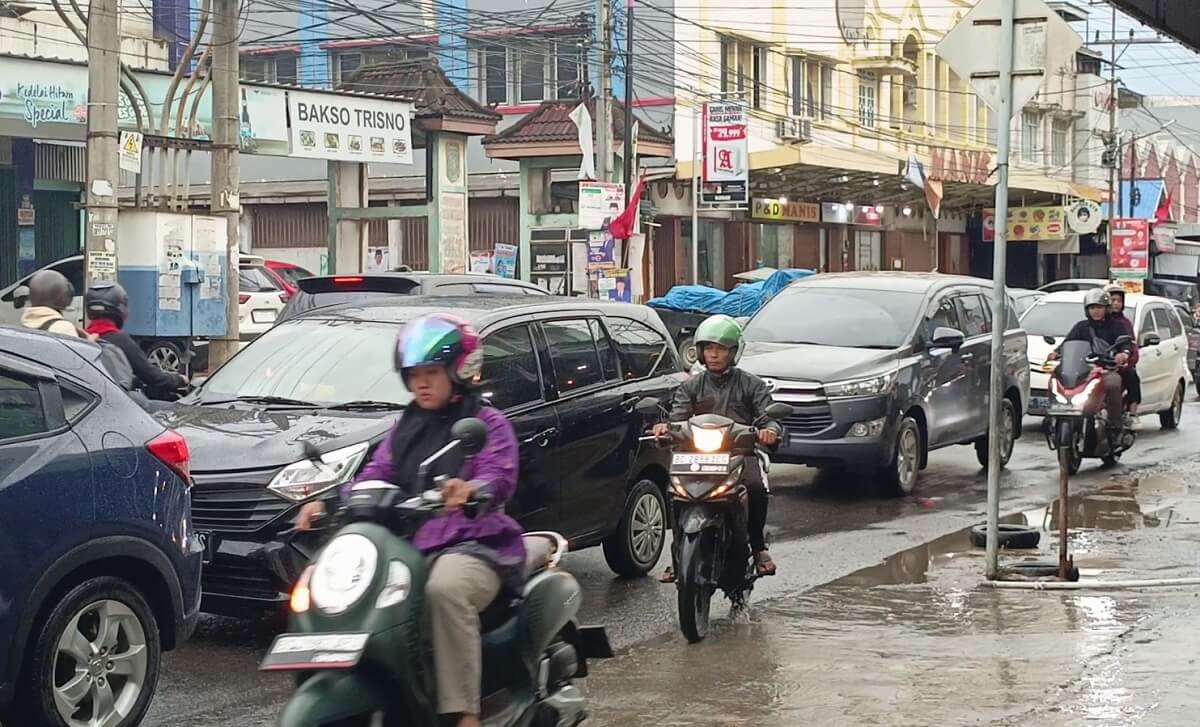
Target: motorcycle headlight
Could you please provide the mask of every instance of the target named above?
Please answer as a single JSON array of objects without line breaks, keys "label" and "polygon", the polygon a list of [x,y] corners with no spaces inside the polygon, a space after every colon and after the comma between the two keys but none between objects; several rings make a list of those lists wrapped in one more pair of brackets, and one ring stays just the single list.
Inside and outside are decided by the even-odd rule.
[{"label": "motorcycle headlight", "polygon": [[400,561],[393,560],[389,562],[387,580],[376,601],[376,608],[387,608],[403,602],[411,592],[411,572],[408,566]]},{"label": "motorcycle headlight", "polygon": [[693,427],[692,432],[693,443],[697,450],[701,452],[714,452],[718,451],[722,448],[725,437],[725,429],[708,429]]},{"label": "motorcycle headlight", "polygon": [[303,460],[290,464],[277,473],[268,486],[269,490],[292,501],[299,502],[320,494],[334,487],[344,484],[353,476],[367,455],[369,443],[363,442],[325,453],[319,461]]},{"label": "motorcycle headlight", "polygon": [[855,397],[877,395],[885,393],[890,389],[896,378],[896,371],[881,375],[862,379],[825,384],[823,387],[827,396],[832,398],[837,397]]},{"label": "motorcycle headlight", "polygon": [[378,550],[368,538],[359,534],[351,533],[336,537],[325,547],[314,566],[309,582],[309,590],[312,603],[323,612],[330,615],[336,615],[345,612],[361,599],[369,588],[374,578],[378,557]]}]

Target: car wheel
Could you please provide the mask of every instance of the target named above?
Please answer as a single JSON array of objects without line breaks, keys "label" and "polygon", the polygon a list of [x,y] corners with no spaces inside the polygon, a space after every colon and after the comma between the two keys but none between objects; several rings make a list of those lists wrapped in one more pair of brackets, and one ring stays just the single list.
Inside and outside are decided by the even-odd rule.
[{"label": "car wheel", "polygon": [[[1004,399],[1001,406],[1000,419],[1001,438],[1000,447],[1000,464],[1003,469],[1010,460],[1015,445],[1017,425],[1015,408],[1010,400]],[[987,435],[975,441],[975,449],[978,461],[982,467],[987,468],[989,457],[989,439]]]},{"label": "car wheel", "polygon": [[1184,397],[1184,387],[1182,383],[1177,386],[1170,409],[1159,413],[1160,422],[1162,429],[1172,430],[1177,429],[1182,418]]},{"label": "car wheel", "polygon": [[186,364],[183,348],[173,341],[155,341],[146,346],[146,354],[148,362],[167,373],[186,374]]},{"label": "car wheel", "polygon": [[666,501],[658,485],[650,480],[641,480],[631,490],[616,530],[603,541],[603,551],[608,565],[619,576],[629,578],[645,576],[657,564],[665,544],[666,518]]},{"label": "car wheel", "polygon": [[690,371],[691,367],[698,361],[698,351],[693,338],[690,336],[681,341],[678,346],[678,350],[682,360],[685,371]]},{"label": "car wheel", "polygon": [[897,496],[909,495],[916,487],[920,472],[924,444],[919,425],[912,417],[905,416],[899,425],[893,450],[891,463],[880,470],[879,479],[886,493]]},{"label": "car wheel", "polygon": [[33,723],[55,727],[74,727],[78,725],[104,725],[108,727],[131,727],[140,723],[149,707],[157,685],[161,655],[159,630],[150,607],[141,593],[125,580],[111,577],[89,579],[70,590],[50,613],[37,637],[30,664],[27,712]]},{"label": "car wheel", "polygon": [[[1038,547],[1040,540],[1040,533],[1037,529],[1022,525],[998,523],[998,544],[1001,549],[1034,549]],[[978,547],[986,547],[987,533],[987,524],[980,524],[970,528],[970,539],[973,546]]]}]

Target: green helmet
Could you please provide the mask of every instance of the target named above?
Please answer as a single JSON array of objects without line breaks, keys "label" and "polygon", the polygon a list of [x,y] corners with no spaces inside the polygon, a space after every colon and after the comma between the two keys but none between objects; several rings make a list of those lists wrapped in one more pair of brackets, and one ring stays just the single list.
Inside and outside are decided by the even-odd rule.
[{"label": "green helmet", "polygon": [[713,343],[733,350],[735,362],[739,354],[742,337],[742,327],[737,321],[728,315],[718,314],[705,319],[698,327],[694,335],[694,339],[698,352],[702,352],[704,344]]}]

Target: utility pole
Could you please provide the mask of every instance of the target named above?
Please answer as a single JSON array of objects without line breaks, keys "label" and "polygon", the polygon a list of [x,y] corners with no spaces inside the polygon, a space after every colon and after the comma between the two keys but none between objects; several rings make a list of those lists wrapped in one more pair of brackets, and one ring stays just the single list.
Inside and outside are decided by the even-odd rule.
[{"label": "utility pole", "polygon": [[120,39],[118,19],[118,2],[114,0],[93,0],[89,7],[87,31],[89,85],[86,147],[87,175],[85,202],[87,217],[85,228],[85,287],[93,283],[93,270],[98,271],[97,279],[114,281],[116,274],[118,200],[116,196],[119,179],[118,145],[119,141],[118,117],[120,63]]},{"label": "utility pole", "polygon": [[1118,171],[1121,167],[1123,154],[1117,135],[1117,120],[1118,94],[1116,70],[1117,62],[1116,28],[1117,16],[1116,5],[1112,3],[1111,25],[1109,123],[1108,145],[1113,163],[1109,166],[1109,223],[1108,232],[1110,255],[1110,264],[1112,249],[1111,220],[1117,217],[1119,201]]},{"label": "utility pole", "polygon": [[633,173],[636,163],[633,154],[633,127],[634,123],[633,106],[633,83],[632,64],[633,60],[634,0],[628,0],[626,12],[625,54],[624,119],[624,175],[625,199],[627,208],[632,202],[631,198],[633,179]]},{"label": "utility pole", "polygon": [[611,182],[612,150],[610,146],[611,136],[611,117],[610,112],[611,82],[612,36],[610,25],[610,0],[598,0],[596,23],[596,32],[598,43],[600,86],[596,104],[596,133],[597,174],[599,182]]},{"label": "utility pole", "polygon": [[240,99],[238,33],[239,0],[214,0],[212,47],[213,131],[211,183],[211,213],[226,220],[227,242],[226,268],[223,272],[226,298],[227,333],[224,338],[212,340],[209,348],[210,369],[221,365],[237,352],[239,340],[238,262],[240,211],[239,187]]}]

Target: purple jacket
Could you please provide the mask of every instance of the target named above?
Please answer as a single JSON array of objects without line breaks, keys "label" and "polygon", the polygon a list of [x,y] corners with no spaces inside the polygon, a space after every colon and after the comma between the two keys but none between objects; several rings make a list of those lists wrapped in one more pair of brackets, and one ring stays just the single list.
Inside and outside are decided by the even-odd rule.
[{"label": "purple jacket", "polygon": [[[499,410],[484,406],[478,416],[487,425],[487,439],[484,449],[464,465],[460,478],[484,485],[493,497],[490,509],[471,520],[460,510],[429,520],[419,529],[414,538],[414,546],[426,553],[439,551],[464,542],[472,541],[494,551],[505,561],[524,562],[523,528],[503,511],[501,506],[513,496],[517,486],[519,449],[513,426]],[[390,433],[354,481],[388,480],[393,470]],[[342,489],[343,500],[349,496],[352,483]]]}]

